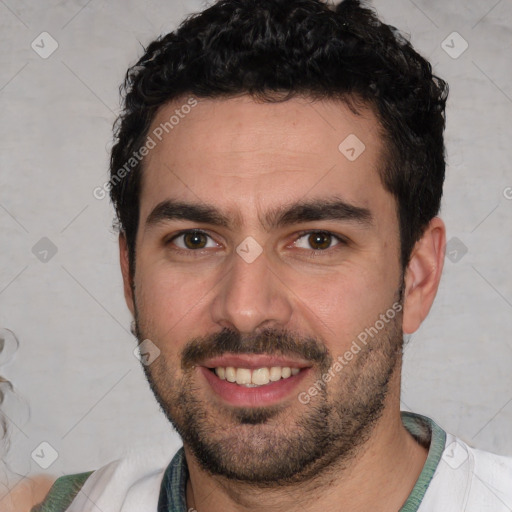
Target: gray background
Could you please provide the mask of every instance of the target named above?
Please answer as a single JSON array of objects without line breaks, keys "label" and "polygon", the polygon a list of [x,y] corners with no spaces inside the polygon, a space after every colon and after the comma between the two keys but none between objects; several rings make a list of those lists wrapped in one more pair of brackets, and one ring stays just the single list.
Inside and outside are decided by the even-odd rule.
[{"label": "gray background", "polygon": [[[46,471],[54,475],[97,468],[132,449],[160,443],[170,452],[179,441],[158,409],[133,352],[136,344],[129,331],[130,317],[123,298],[115,232],[111,228],[113,214],[108,199],[94,199],[92,190],[106,182],[112,123],[119,108],[118,88],[126,70],[155,36],[173,29],[187,13],[201,9],[205,2],[160,0],[80,0],[58,1],[0,0],[1,51],[0,76],[0,173],[0,326],[15,331],[21,345],[8,363],[0,355],[0,373],[12,381],[18,394],[7,397],[4,410],[9,420],[11,446],[4,458],[9,475],[43,472],[54,452],[40,442],[48,442],[59,456]],[[430,317],[406,347],[403,375],[403,408],[429,415],[445,428],[480,448],[512,455],[512,273],[510,267],[512,248],[512,179],[511,167],[512,67],[512,2],[508,0],[461,1],[377,0],[373,3],[384,20],[402,29],[451,86],[447,130],[448,170],[442,216],[447,223],[449,244],[443,281]],[[51,50],[51,41],[40,33],[47,32],[58,42],[58,49],[44,60],[31,46],[32,41],[40,53]],[[54,254],[43,236],[58,249]]]}]

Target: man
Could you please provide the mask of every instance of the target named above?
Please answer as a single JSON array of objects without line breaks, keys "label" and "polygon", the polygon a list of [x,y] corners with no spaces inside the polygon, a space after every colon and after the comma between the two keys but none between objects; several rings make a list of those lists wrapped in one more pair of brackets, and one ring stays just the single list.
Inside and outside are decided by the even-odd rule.
[{"label": "man", "polygon": [[512,511],[512,459],[473,449],[422,415],[400,412],[400,374],[404,333],[415,333],[429,312],[440,281],[445,247],[445,227],[438,215],[445,169],[443,135],[447,86],[394,28],[381,23],[373,12],[351,0],[331,7],[318,0],[224,0],[185,21],[177,31],[151,43],[138,63],[127,72],[125,108],[116,125],[116,142],[112,150],[110,191],[120,226],[120,257],[127,304],[132,313],[145,373],[160,405],[183,439],[183,447],[174,455],[147,453],[110,464],[94,472],[60,478],[38,511],[67,510],[207,512],[279,510],[296,511]]}]

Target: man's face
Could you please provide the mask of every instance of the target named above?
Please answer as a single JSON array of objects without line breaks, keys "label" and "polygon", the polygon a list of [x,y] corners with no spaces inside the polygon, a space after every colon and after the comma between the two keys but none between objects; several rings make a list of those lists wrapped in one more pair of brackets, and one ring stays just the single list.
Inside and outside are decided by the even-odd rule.
[{"label": "man's face", "polygon": [[[383,164],[383,149],[377,120],[369,110],[355,116],[343,103],[332,101],[314,102],[299,98],[280,103],[257,103],[249,97],[223,100],[202,100],[167,133],[146,158],[141,195],[133,295],[127,300],[135,316],[139,341],[148,339],[160,349],[160,357],[144,368],[154,393],[184,440],[186,449],[211,473],[259,483],[302,478],[340,457],[348,458],[368,435],[398,386],[392,372],[399,367],[402,337],[401,314],[385,316],[399,296],[401,281],[398,222],[394,198],[383,188],[378,172]],[[185,100],[161,108],[148,134],[171,117]],[[316,387],[317,393],[308,391],[329,370],[332,377]],[[353,358],[343,355],[352,350]]]}]

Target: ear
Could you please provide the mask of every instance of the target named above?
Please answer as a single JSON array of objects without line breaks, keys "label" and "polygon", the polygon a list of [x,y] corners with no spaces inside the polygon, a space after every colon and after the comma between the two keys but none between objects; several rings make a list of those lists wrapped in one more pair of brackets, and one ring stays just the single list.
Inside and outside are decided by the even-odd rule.
[{"label": "ear", "polygon": [[442,272],[444,262],[446,238],[446,229],[443,221],[438,217],[433,217],[420,240],[415,245],[405,275],[404,311],[403,316],[403,333],[410,334],[417,330],[429,312],[437,292]]},{"label": "ear", "polygon": [[133,317],[135,316],[134,300],[132,288],[132,282],[130,274],[129,257],[127,241],[125,235],[120,232],[119,239],[120,263],[123,281],[125,301]]}]

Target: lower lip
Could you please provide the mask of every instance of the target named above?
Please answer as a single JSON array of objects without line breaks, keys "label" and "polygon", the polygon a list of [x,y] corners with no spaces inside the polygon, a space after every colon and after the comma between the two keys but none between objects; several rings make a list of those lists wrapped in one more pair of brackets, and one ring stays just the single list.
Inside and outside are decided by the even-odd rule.
[{"label": "lower lip", "polygon": [[289,396],[298,386],[305,377],[309,370],[308,368],[302,369],[297,375],[261,386],[257,387],[247,387],[221,379],[212,371],[204,367],[197,367],[216,394],[220,396],[223,400],[231,405],[242,407],[260,407],[273,405],[278,403]]}]

